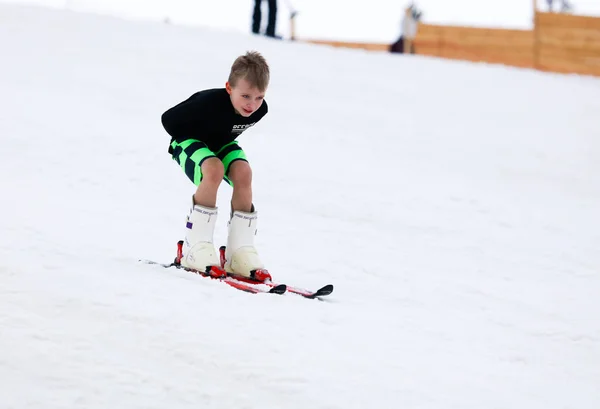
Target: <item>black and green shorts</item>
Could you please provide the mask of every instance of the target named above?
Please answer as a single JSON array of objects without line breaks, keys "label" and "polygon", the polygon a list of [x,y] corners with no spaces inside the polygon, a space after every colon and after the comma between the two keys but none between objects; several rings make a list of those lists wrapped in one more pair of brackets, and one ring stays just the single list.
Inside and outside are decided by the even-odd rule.
[{"label": "black and green shorts", "polygon": [[233,184],[228,175],[231,165],[234,161],[241,160],[247,161],[246,154],[238,144],[234,141],[223,146],[216,152],[211,151],[204,142],[193,139],[189,139],[182,141],[172,141],[170,151],[174,160],[179,164],[187,176],[196,186],[200,184],[202,177],[201,166],[204,161],[209,158],[216,157],[221,160],[224,166],[225,172],[224,180],[233,187]]}]

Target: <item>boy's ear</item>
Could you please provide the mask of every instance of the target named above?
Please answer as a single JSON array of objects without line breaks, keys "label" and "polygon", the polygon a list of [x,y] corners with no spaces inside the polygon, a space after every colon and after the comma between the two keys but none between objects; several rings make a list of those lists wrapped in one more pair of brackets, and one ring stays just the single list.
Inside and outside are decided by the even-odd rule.
[{"label": "boy's ear", "polygon": [[226,90],[229,95],[231,95],[232,91],[232,88],[229,82],[227,81],[225,85]]}]

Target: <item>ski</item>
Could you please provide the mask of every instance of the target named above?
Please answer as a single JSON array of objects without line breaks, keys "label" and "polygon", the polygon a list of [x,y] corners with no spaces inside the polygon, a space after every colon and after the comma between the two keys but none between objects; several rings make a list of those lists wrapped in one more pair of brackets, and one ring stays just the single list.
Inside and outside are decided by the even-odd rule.
[{"label": "ski", "polygon": [[249,283],[251,282],[246,283],[228,275],[224,271],[217,267],[209,268],[205,272],[201,272],[198,270],[188,268],[175,263],[166,264],[150,260],[139,260],[145,264],[158,265],[164,268],[175,268],[196,274],[202,277],[218,280],[238,290],[254,294],[261,293],[267,293],[280,295],[285,293],[288,288],[284,285],[279,285],[275,286],[265,285],[268,289],[255,286],[258,284],[265,284],[259,282]]},{"label": "ski", "polygon": [[[330,284],[324,286],[315,291],[308,290],[284,284],[280,284],[273,282],[271,277],[267,270],[258,270],[253,272],[254,277],[267,277],[264,279],[260,280],[228,273],[228,276],[245,283],[252,284],[264,284],[272,288],[276,288],[282,285],[286,287],[288,292],[300,295],[306,298],[312,299],[324,297],[329,295],[333,292],[334,286]],[[225,256],[226,246],[222,246],[219,248],[221,268],[224,268],[226,260]]]},{"label": "ski", "polygon": [[161,266],[165,268],[175,268],[194,273],[204,277],[221,281],[239,290],[251,293],[268,293],[281,295],[287,292],[293,293],[309,299],[320,299],[331,294],[334,288],[332,284],[326,285],[314,291],[278,283],[273,281],[269,272],[265,269],[253,270],[251,277],[242,276],[226,272],[224,267],[226,262],[225,255],[226,246],[221,246],[219,249],[221,267],[215,266],[207,267],[206,271],[201,271],[185,267],[180,264],[182,253],[183,240],[177,243],[177,256],[173,263],[166,264],[150,260],[139,260],[144,263]]},{"label": "ski", "polygon": [[271,288],[276,288],[280,286],[285,286],[287,292],[300,295],[306,298],[313,299],[327,296],[332,293],[334,288],[332,284],[329,284],[322,287],[315,291],[305,289],[284,284],[277,283],[270,280],[262,281],[258,281],[247,278],[242,276],[237,276],[230,273],[228,276],[238,281],[250,284],[263,284],[268,286]]},{"label": "ski", "polygon": [[[287,290],[292,293],[298,294],[303,296],[303,297],[311,299],[318,298],[330,295],[333,291],[334,288],[332,284],[328,284],[315,291],[311,291],[300,288],[286,286]],[[272,288],[276,288],[277,284],[270,283],[276,287]]]}]

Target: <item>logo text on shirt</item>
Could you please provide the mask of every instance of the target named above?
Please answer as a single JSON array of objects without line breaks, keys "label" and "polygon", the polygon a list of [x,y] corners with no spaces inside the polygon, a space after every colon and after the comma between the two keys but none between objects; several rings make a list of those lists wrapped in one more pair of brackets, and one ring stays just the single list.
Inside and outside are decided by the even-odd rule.
[{"label": "logo text on shirt", "polygon": [[233,125],[232,132],[234,134],[240,134],[246,130],[254,125],[255,125],[256,122],[253,122],[253,123],[245,125]]}]

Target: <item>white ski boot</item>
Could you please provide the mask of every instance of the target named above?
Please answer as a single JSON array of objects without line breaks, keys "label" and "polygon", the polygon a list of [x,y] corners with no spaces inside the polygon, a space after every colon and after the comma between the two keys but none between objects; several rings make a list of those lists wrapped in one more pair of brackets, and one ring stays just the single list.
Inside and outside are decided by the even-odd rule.
[{"label": "white ski boot", "polygon": [[228,236],[225,257],[225,270],[230,273],[260,281],[270,280],[271,278],[268,272],[264,267],[254,246],[254,239],[257,229],[257,212],[250,213],[238,211],[234,211],[228,225]]},{"label": "white ski boot", "polygon": [[188,268],[202,272],[206,271],[208,266],[220,266],[219,258],[213,243],[213,236],[218,213],[218,208],[210,208],[198,205],[194,205],[187,219],[185,239],[182,248],[182,252],[181,265]]}]

